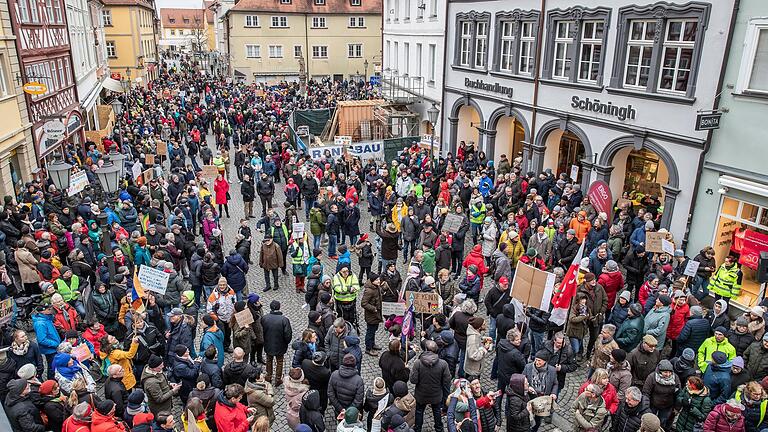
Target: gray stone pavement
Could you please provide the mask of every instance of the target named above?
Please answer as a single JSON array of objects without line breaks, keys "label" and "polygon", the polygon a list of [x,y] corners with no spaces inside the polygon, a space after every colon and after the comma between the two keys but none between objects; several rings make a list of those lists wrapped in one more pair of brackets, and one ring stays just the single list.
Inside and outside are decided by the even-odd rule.
[{"label": "gray stone pavement", "polygon": [[[265,305],[275,299],[281,302],[283,313],[291,320],[294,338],[298,338],[306,327],[306,310],[302,309],[304,303],[303,295],[294,292],[294,279],[292,275],[279,275],[280,290],[263,293],[264,283],[263,271],[255,264],[250,266],[247,276],[249,290],[260,294]],[[558,401],[559,409],[553,417],[553,424],[543,424],[540,430],[545,431],[572,430],[571,421],[571,405],[577,395],[578,388],[586,378],[587,368],[585,364],[567,377],[566,388],[562,390]],[[234,248],[236,234],[240,219],[245,213],[239,185],[234,169],[230,174],[231,187],[230,218],[221,218],[225,253]],[[275,422],[270,429],[274,431],[291,431],[285,420],[286,403],[283,392],[283,387],[276,388]],[[368,389],[374,378],[381,375],[377,357],[363,354],[362,376]],[[251,219],[249,223],[254,234],[252,249],[252,260],[256,264],[263,234],[255,229],[256,219]],[[492,389],[495,384],[489,378],[493,355],[488,357],[484,363],[482,371],[482,381],[485,389]],[[285,182],[276,184],[276,195],[273,201],[279,214],[284,216],[284,208],[279,204],[284,202],[282,190]],[[360,228],[363,233],[369,232],[369,217],[366,203],[361,201],[361,216]],[[376,340],[378,345],[383,347],[387,346],[387,332],[381,325]],[[331,432],[336,430],[336,422],[329,407],[326,416],[326,425]],[[427,432],[434,430],[432,416],[428,409],[425,415],[425,423],[423,430]],[[327,258],[324,253],[322,261],[326,270],[335,268],[336,262]],[[357,309],[362,332],[365,333],[362,308]],[[404,277],[406,270],[402,260],[398,260],[398,269]],[[289,365],[294,351],[290,347],[286,357],[286,364]],[[304,222],[304,211],[299,211],[299,218]],[[261,210],[258,200],[253,206]],[[356,258],[353,258],[353,266],[356,266]],[[481,305],[481,314],[486,313]],[[373,239],[376,233],[369,233]],[[214,145],[209,135],[209,143]]]}]

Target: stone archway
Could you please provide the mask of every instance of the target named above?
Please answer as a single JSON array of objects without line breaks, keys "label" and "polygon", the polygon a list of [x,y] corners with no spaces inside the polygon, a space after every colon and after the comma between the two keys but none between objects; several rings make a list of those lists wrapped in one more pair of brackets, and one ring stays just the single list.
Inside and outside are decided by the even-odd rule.
[{"label": "stone archway", "polygon": [[[531,146],[532,156],[529,170],[538,173],[543,171],[545,163],[545,157],[547,153],[552,155],[554,151],[554,162],[557,162],[559,156],[561,137],[566,133],[579,142],[583,149],[583,159],[571,161],[580,165],[581,182],[582,190],[586,191],[590,183],[593,164],[592,160],[593,150],[588,135],[577,125],[565,119],[556,119],[543,124]],[[550,148],[548,152],[548,144],[553,145],[550,141],[550,135],[557,132],[559,135],[556,140],[558,145],[557,149]],[[553,166],[547,166],[547,168],[553,168]]]},{"label": "stone archway", "polygon": [[[459,133],[460,125],[460,120],[464,120],[461,126],[466,127],[468,123],[462,114],[462,108],[467,107],[473,108],[477,115],[477,125],[478,129],[476,145],[476,149],[484,149],[483,142],[484,131],[480,126],[484,124],[484,117],[481,109],[478,103],[468,95],[456,100],[451,108],[448,119],[449,125],[449,151],[455,154],[458,148]],[[465,114],[468,110],[464,110]],[[475,123],[473,120],[471,123]],[[471,125],[469,127],[475,127]]]},{"label": "stone archway", "polygon": [[[500,107],[493,112],[489,117],[488,124],[488,129],[486,133],[488,137],[488,155],[489,159],[495,159],[496,154],[497,140],[506,140],[513,139],[502,132],[500,124],[506,118],[512,119],[515,123],[515,127],[520,126],[523,132],[522,137],[514,137],[515,141],[521,139],[524,143],[530,142],[530,128],[526,120],[520,111],[513,108],[505,107]],[[510,153],[509,158],[510,162],[518,155]],[[523,144],[523,159],[526,159],[525,143]]]}]

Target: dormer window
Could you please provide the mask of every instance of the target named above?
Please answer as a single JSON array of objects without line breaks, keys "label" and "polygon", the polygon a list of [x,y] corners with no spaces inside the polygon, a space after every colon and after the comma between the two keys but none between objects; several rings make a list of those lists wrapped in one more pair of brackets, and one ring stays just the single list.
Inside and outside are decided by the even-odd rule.
[{"label": "dormer window", "polygon": [[362,0],[350,0],[351,7],[352,6],[361,6],[362,2]]},{"label": "dormer window", "polygon": [[326,5],[326,1],[324,0],[314,0],[314,4],[317,5],[321,6]]}]

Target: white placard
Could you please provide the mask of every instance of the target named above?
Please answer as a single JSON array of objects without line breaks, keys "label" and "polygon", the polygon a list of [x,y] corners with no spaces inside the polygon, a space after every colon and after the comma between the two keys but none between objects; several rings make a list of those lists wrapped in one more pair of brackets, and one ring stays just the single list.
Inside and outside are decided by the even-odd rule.
[{"label": "white placard", "polygon": [[293,238],[297,238],[299,239],[303,237],[305,230],[305,228],[304,223],[296,222],[295,222],[290,226],[292,226],[293,234]]},{"label": "white placard", "polygon": [[147,265],[142,265],[139,271],[139,281],[144,289],[150,291],[155,292],[159,294],[164,295],[166,291],[170,275],[162,270],[158,270]]},{"label": "white placard", "polygon": [[572,165],[571,167],[570,174],[570,178],[574,181],[576,181],[578,176],[579,170],[579,166],[577,165]]},{"label": "white placard", "polygon": [[70,184],[68,190],[68,196],[73,196],[81,192],[85,189],[89,182],[88,183],[87,175],[85,171],[80,171],[72,175],[70,179]]},{"label": "white placard", "polygon": [[382,302],[382,313],[383,317],[388,317],[392,315],[399,316],[403,316],[405,313],[405,303],[395,302]]},{"label": "white placard", "polygon": [[674,253],[675,247],[673,243],[668,241],[662,238],[661,242],[662,246],[662,250],[663,252],[668,254],[674,256]]},{"label": "white placard", "polygon": [[350,136],[335,136],[334,139],[334,145],[339,146],[348,146],[352,144],[352,137]]},{"label": "white placard", "polygon": [[685,269],[683,273],[684,275],[692,277],[696,277],[697,271],[700,265],[700,262],[692,259],[690,259],[687,264]]}]

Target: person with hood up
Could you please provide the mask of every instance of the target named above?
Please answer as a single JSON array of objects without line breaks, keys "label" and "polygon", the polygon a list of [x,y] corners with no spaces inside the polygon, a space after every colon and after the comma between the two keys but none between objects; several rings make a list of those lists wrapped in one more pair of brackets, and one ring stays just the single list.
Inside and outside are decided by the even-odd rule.
[{"label": "person with hood up", "polygon": [[480,288],[482,291],[483,285],[483,277],[487,274],[489,270],[486,265],[485,258],[483,252],[483,247],[479,244],[475,244],[470,252],[464,260],[461,266],[468,270],[470,265],[475,265],[477,269],[476,273],[480,278]]},{"label": "person with hood up", "polygon": [[441,415],[441,410],[444,397],[450,386],[451,375],[449,371],[447,362],[439,358],[437,353],[438,349],[437,343],[428,339],[424,344],[425,351],[420,356],[418,361],[414,362],[409,379],[415,387],[414,395],[416,400],[415,424],[414,428],[416,432],[420,432],[423,424],[425,410],[427,406],[431,407],[434,420],[434,427],[436,431],[442,431],[443,427]]},{"label": "person with hood up", "polygon": [[356,361],[356,367],[359,373],[361,373],[362,361],[362,351],[360,347],[360,341],[359,337],[355,334],[349,334],[344,339],[344,344],[343,355],[352,354]]},{"label": "person with hood up", "polygon": [[624,290],[621,293],[610,311],[607,323],[614,325],[618,329],[619,329],[628,316],[629,310],[631,303],[631,292]]},{"label": "person with hood up", "polygon": [[620,325],[616,333],[615,338],[620,348],[627,352],[631,352],[639,344],[643,337],[644,319],[642,313],[642,306],[638,303],[634,303],[629,306],[627,318]]},{"label": "person with hood up", "polygon": [[603,421],[608,414],[604,400],[602,396],[603,390],[597,384],[588,384],[574,402],[573,407],[573,422],[574,430],[580,432],[585,432],[598,430],[602,427]]},{"label": "person with hood up", "polygon": [[606,292],[608,305],[614,305],[617,294],[624,288],[624,277],[620,270],[615,260],[608,260],[602,269],[602,273],[598,276],[598,284],[603,287],[604,291]]},{"label": "person with hood up", "polygon": [[712,355],[712,359],[707,366],[703,374],[703,380],[709,390],[711,399],[714,404],[724,403],[732,393],[731,388],[731,368],[732,364],[725,353],[716,350]]},{"label": "person with hood up", "polygon": [[292,368],[284,379],[285,387],[285,397],[287,406],[285,413],[287,423],[292,430],[300,423],[300,407],[304,394],[309,390],[309,386],[307,382],[304,378],[304,374],[301,368]]},{"label": "person with hood up", "polygon": [[666,340],[666,333],[669,325],[670,317],[670,305],[672,301],[668,296],[662,294],[655,302],[655,304],[652,310],[648,312],[644,320],[643,334],[654,336],[658,342],[659,350],[660,351],[664,348],[664,344]]},{"label": "person with hood up", "polygon": [[714,406],[712,399],[711,401],[709,390],[702,380],[702,379],[696,376],[691,376],[685,382],[685,386],[679,393],[676,399],[676,406],[680,411],[676,424],[676,430],[680,432],[692,432],[698,429],[704,421],[710,411]]},{"label": "person with hood up", "polygon": [[686,348],[679,357],[675,357],[670,360],[673,365],[674,372],[677,375],[681,382],[685,382],[691,376],[699,376],[700,372],[697,367],[696,362],[696,354],[694,350],[690,348]]},{"label": "person with hood up", "polygon": [[530,417],[529,413],[530,409],[529,396],[528,394],[529,384],[524,374],[513,374],[510,378],[508,384],[505,389],[506,399],[505,411],[506,423],[506,432],[529,432],[531,428]]},{"label": "person with hood up", "polygon": [[677,353],[678,357],[687,347],[695,351],[709,336],[711,330],[709,322],[703,315],[703,311],[701,307],[697,305],[691,306],[689,310],[690,316],[677,337]]},{"label": "person with hood up", "polygon": [[335,411],[336,415],[340,414],[345,408],[353,406],[357,408],[362,407],[364,392],[364,382],[357,370],[355,357],[351,354],[345,354],[339,369],[333,372],[329,381],[328,388],[328,394],[329,400]]},{"label": "person with hood up", "polygon": [[221,275],[227,280],[227,284],[235,291],[237,301],[241,301],[243,298],[243,292],[246,286],[246,276],[249,270],[248,264],[238,252],[232,249],[227,257],[221,269]]},{"label": "person with hood up", "polygon": [[660,359],[661,354],[657,347],[658,346],[656,338],[650,335],[647,335],[642,337],[642,342],[629,354],[627,359],[630,365],[630,369],[632,374],[632,386],[642,387],[649,376],[655,371]]},{"label": "person with hood up", "polygon": [[663,428],[669,429],[674,417],[673,413],[676,395],[681,390],[681,384],[678,377],[674,374],[672,365],[668,360],[664,359],[659,362],[655,372],[649,375],[646,379],[642,390],[643,394],[649,399],[651,412],[657,415]]},{"label": "person with hood up", "polygon": [[319,392],[316,390],[312,389],[303,394],[299,415],[299,418],[302,424],[309,426],[311,432],[325,432],[324,411],[321,406],[320,402],[321,400]]},{"label": "person with hood up", "polygon": [[[729,361],[736,357],[736,350],[730,343],[726,337],[728,330],[724,327],[717,327],[714,332],[714,336],[706,339],[698,349],[697,363],[700,371],[705,371],[708,364],[712,359],[713,354],[718,351],[724,353]],[[747,358],[746,351],[745,353],[745,359]]]},{"label": "person with hood up", "polygon": [[720,299],[715,301],[714,305],[712,310],[708,312],[707,318],[710,324],[711,330],[713,333],[717,327],[723,327],[727,329],[731,327],[731,320],[727,312],[728,307],[728,303],[724,300]]},{"label": "person with hood up", "polygon": [[704,421],[703,428],[703,432],[720,432],[745,431],[745,419],[743,415],[744,406],[734,399],[730,399],[726,402],[715,406],[709,413]]}]

